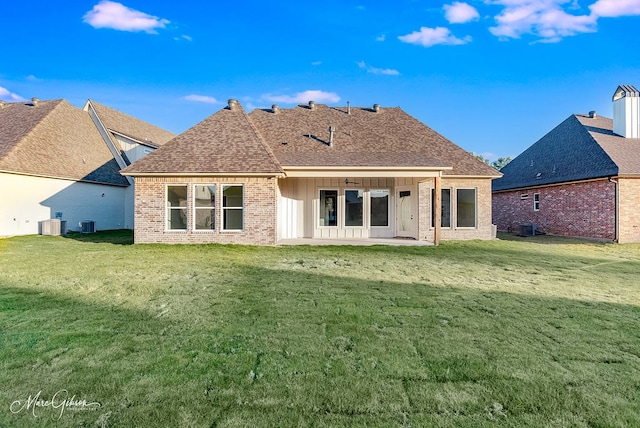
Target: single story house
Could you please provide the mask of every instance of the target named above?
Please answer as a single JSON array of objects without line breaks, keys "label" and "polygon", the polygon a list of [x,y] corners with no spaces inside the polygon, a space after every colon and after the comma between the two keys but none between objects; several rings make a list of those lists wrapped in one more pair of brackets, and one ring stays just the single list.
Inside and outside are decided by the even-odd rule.
[{"label": "single story house", "polygon": [[532,224],[530,231],[535,229],[551,234],[602,239],[620,242],[640,242],[640,143],[640,99],[638,90],[632,85],[620,85],[613,94],[613,119],[602,117],[595,112],[572,115],[531,146],[502,169],[503,177],[493,181],[493,220],[500,230],[518,231],[522,224]]},{"label": "single story house", "polygon": [[90,221],[95,229],[133,228],[133,181],[118,172],[172,138],[174,134],[90,100],[81,109],[73,106],[63,99],[44,101],[34,98],[29,102],[0,102],[0,192],[3,196],[3,202],[0,206],[0,236],[37,234],[42,221],[57,219],[65,221],[67,230],[80,230],[82,222]]},{"label": "single story house", "polygon": [[237,100],[230,100],[227,106],[121,172],[135,178],[135,243],[233,243],[271,245],[293,238],[384,238],[401,237],[438,243],[440,239],[490,239],[494,236],[491,220],[491,182],[499,173],[399,108],[383,108],[376,104],[371,108],[333,107],[312,102],[291,108],[256,109],[247,114]]}]

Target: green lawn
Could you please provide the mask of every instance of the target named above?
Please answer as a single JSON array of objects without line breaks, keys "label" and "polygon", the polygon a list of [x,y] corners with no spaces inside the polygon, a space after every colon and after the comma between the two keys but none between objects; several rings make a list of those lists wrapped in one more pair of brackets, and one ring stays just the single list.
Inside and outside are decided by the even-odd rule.
[{"label": "green lawn", "polygon": [[[0,240],[0,427],[63,426],[110,427],[408,426],[615,427],[640,426],[640,245],[608,245],[548,237],[472,242],[447,242],[438,247],[263,247],[202,245],[184,246],[132,245],[128,231],[68,237],[27,236]],[[61,399],[74,397],[101,406],[61,405]],[[40,406],[24,404],[40,392]]]}]

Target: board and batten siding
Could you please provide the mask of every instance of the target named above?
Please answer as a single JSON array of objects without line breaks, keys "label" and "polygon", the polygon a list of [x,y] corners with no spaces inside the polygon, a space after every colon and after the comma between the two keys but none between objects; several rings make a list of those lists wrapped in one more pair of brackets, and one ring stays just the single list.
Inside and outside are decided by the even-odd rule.
[{"label": "board and batten siding", "polygon": [[[305,238],[360,238],[395,237],[395,197],[394,192],[397,185],[417,186],[417,179],[371,178],[349,177],[345,178],[293,178],[279,179],[278,224],[278,239]],[[338,209],[343,213],[344,195],[344,190],[362,190],[366,192],[379,189],[388,189],[390,193],[389,227],[371,227],[366,224],[362,227],[319,227],[319,190],[338,190],[339,194],[340,204]],[[363,208],[366,213],[369,209],[369,198],[365,198]]]},{"label": "board and batten siding", "polygon": [[152,147],[146,146],[135,141],[118,134],[112,134],[116,140],[117,140],[128,159],[130,163],[133,163],[155,150]]}]

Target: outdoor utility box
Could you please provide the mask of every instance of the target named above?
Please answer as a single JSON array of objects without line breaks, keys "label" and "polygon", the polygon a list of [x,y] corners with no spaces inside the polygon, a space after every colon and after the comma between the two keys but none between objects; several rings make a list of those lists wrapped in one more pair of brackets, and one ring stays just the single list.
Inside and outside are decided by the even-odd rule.
[{"label": "outdoor utility box", "polygon": [[84,220],[83,222],[82,220],[80,224],[81,228],[81,233],[94,233],[95,231],[95,221],[89,220]]},{"label": "outdoor utility box", "polygon": [[536,225],[532,223],[526,223],[520,225],[520,236],[535,236],[536,232]]},{"label": "outdoor utility box", "polygon": [[54,219],[50,219],[48,220],[44,220],[40,222],[40,235],[47,235],[60,236],[66,234],[66,220]]}]

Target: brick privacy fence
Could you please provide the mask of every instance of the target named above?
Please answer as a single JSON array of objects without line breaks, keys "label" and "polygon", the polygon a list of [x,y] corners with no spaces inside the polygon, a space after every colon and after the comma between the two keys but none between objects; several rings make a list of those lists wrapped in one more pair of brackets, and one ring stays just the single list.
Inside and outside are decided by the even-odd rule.
[{"label": "brick privacy fence", "polygon": [[[272,245],[276,244],[276,195],[277,179],[257,177],[248,178],[230,177],[135,177],[135,218],[134,243],[210,243]],[[222,207],[221,189],[223,184],[244,184],[244,227],[242,231],[220,231]],[[193,184],[215,184],[217,193],[216,202],[216,230],[193,230]],[[188,185],[187,230],[166,231],[166,185]]]},{"label": "brick privacy fence", "polygon": [[[615,240],[615,184],[609,182],[606,178],[601,180],[558,185],[494,193],[492,198],[493,210],[493,223],[502,231],[511,230],[518,233],[521,223],[535,223],[539,230],[549,234]],[[539,211],[534,211],[534,193],[539,193]],[[528,194],[528,198],[522,199],[523,194]]]}]

